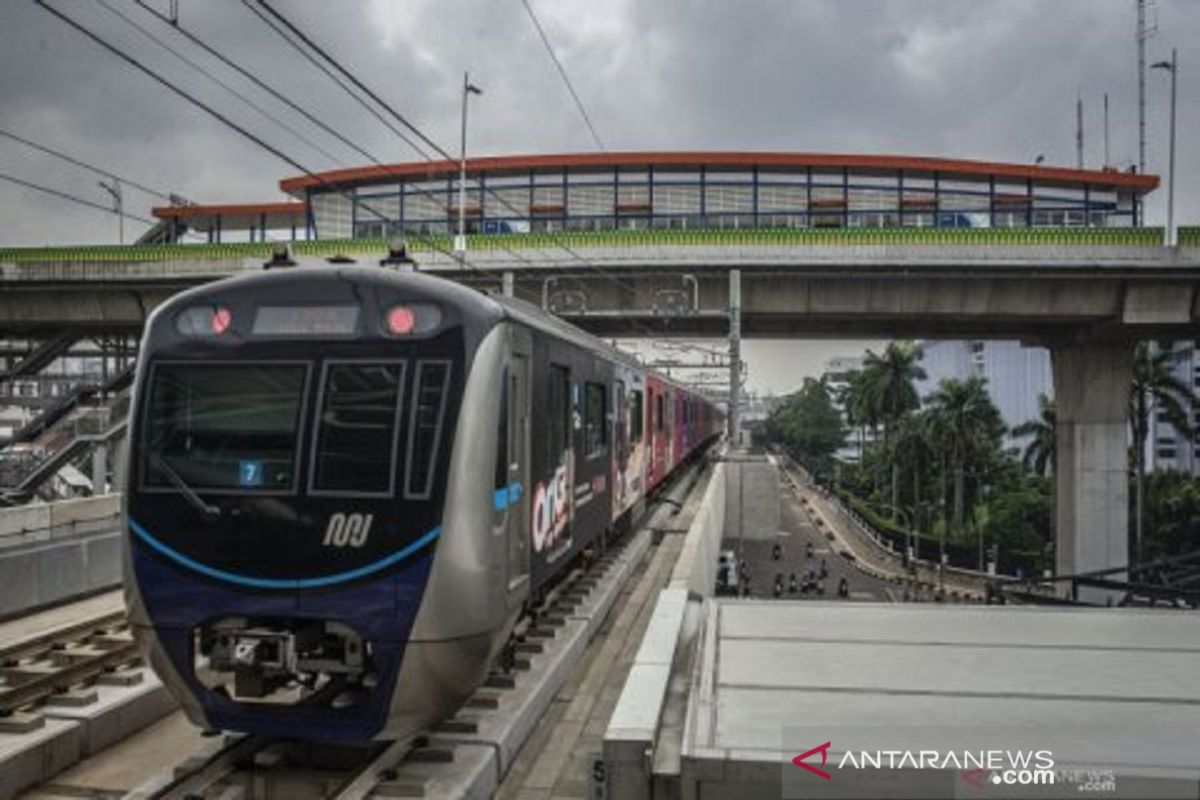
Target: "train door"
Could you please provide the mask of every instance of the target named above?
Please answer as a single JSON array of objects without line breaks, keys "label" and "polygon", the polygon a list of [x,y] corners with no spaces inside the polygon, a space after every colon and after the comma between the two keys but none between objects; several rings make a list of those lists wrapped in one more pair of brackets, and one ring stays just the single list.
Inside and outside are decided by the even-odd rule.
[{"label": "train door", "polygon": [[507,519],[508,561],[508,604],[510,608],[522,603],[528,590],[530,563],[529,545],[530,541],[531,450],[530,399],[532,341],[528,330],[514,329],[512,340],[512,360],[507,376],[507,413],[508,493],[509,505]]}]

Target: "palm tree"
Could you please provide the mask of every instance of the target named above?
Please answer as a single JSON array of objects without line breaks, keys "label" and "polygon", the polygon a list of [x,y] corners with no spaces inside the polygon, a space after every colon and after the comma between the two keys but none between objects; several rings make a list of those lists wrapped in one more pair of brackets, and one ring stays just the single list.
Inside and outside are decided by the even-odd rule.
[{"label": "palm tree", "polygon": [[[868,350],[862,369],[865,395],[870,398],[877,419],[882,421],[884,429],[884,453],[890,453],[892,436],[899,421],[906,413],[919,407],[920,401],[913,382],[926,378],[926,373],[917,363],[922,357],[923,353],[920,347],[910,342],[891,342],[880,356]],[[898,501],[899,462],[891,458],[891,497],[892,519],[895,519]]]},{"label": "palm tree", "polygon": [[965,381],[946,379],[941,382],[933,395],[929,398],[938,426],[949,440],[951,447],[950,457],[954,479],[953,528],[956,534],[962,535],[965,515],[965,475],[968,464],[983,465],[999,446],[999,441],[1005,428],[999,414],[986,389],[986,379],[973,375]]},{"label": "palm tree", "polygon": [[1033,437],[1023,451],[1022,462],[1026,469],[1040,476],[1052,475],[1055,470],[1056,446],[1056,404],[1044,394],[1040,394],[1038,399],[1039,409],[1039,417],[1025,422],[1013,428],[1011,432],[1014,438]]},{"label": "palm tree", "polygon": [[921,528],[920,510],[922,506],[922,480],[924,475],[931,475],[937,455],[934,445],[935,437],[931,428],[932,414],[919,412],[905,416],[897,426],[893,443],[892,463],[904,462],[912,477],[912,513],[910,519],[910,526],[914,533]]},{"label": "palm tree", "polygon": [[1179,434],[1191,441],[1196,434],[1191,421],[1192,413],[1200,401],[1187,384],[1176,377],[1172,370],[1173,353],[1170,347],[1153,350],[1144,341],[1137,345],[1134,356],[1129,415],[1136,466],[1135,560],[1141,561],[1143,535],[1145,463],[1145,445],[1149,431],[1150,415],[1157,407]]}]

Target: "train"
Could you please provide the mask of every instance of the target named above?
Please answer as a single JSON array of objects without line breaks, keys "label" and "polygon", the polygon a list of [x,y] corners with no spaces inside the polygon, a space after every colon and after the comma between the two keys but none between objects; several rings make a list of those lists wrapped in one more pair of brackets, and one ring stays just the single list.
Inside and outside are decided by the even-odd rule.
[{"label": "train", "polygon": [[293,258],[283,251],[261,270],[186,290],[154,310],[145,327],[132,395],[123,510],[125,591],[131,629],[144,655],[195,725],[203,728],[317,740],[355,742],[401,739],[438,722],[482,682],[513,635],[518,620],[567,570],[621,532],[672,474],[724,433],[724,412],[697,392],[643,366],[634,357],[533,305],[383,262]]}]

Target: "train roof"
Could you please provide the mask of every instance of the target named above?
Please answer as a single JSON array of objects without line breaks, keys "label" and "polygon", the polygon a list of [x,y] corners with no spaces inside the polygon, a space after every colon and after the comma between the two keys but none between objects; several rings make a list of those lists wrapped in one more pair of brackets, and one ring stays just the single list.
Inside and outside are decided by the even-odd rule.
[{"label": "train roof", "polygon": [[213,284],[202,284],[172,298],[171,305],[210,293],[214,290],[234,286],[240,289],[269,289],[271,284],[285,277],[301,277],[309,270],[336,270],[339,275],[381,284],[407,283],[432,300],[449,303],[486,324],[509,319],[575,344],[633,368],[643,369],[670,384],[687,389],[687,385],[646,367],[633,355],[614,346],[608,342],[573,325],[531,303],[516,298],[482,292],[444,278],[413,271],[400,271],[381,266],[372,261],[358,261],[332,262],[325,258],[294,257],[290,266],[250,273]]}]

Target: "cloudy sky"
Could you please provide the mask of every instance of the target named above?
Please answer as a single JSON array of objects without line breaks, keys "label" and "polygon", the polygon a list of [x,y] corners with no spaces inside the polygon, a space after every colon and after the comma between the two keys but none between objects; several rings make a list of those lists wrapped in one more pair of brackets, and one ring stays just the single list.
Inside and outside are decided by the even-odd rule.
[{"label": "cloudy sky", "polygon": [[[1137,162],[1135,0],[530,0],[588,109],[606,149],[714,149],[894,153],[1030,162],[1041,153],[1049,164],[1074,164],[1075,98],[1085,99],[1086,165],[1099,168],[1103,159],[1102,96],[1111,95],[1111,160],[1118,168]],[[457,150],[461,74],[466,68],[487,93],[473,104],[470,149],[478,154],[581,151],[596,147],[518,0],[273,0],[284,11],[445,149]],[[5,0],[0,8],[0,127],[150,186],[206,203],[279,199],[278,180],[296,171],[173,95],[28,0]],[[262,96],[128,0],[47,0],[314,170],[361,164],[365,159]],[[301,101],[382,161],[412,161],[414,153],[305,62],[237,0],[179,0],[181,25]],[[1200,223],[1200,118],[1200,37],[1200,0],[1156,0],[1158,32],[1147,47],[1152,61],[1179,47],[1180,74],[1177,220]],[[113,217],[0,181],[0,245],[116,241]],[[858,347],[844,343],[751,344],[751,384],[785,391],[829,354]],[[0,172],[106,203],[95,176],[0,137]],[[1148,170],[1166,173],[1168,84],[1164,73],[1151,73],[1148,84]],[[122,13],[213,72],[300,133],[285,130],[132,28],[109,8]],[[127,210],[145,217],[155,199],[127,188]],[[1165,219],[1165,190],[1147,203],[1150,223]],[[794,365],[794,370],[755,369],[755,362]],[[169,0],[145,0],[164,10]]]}]

